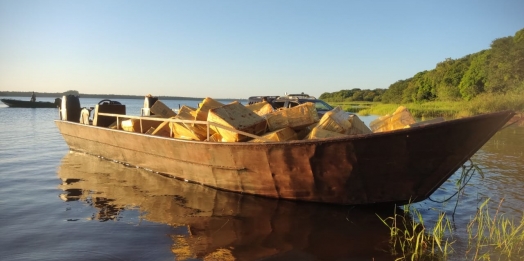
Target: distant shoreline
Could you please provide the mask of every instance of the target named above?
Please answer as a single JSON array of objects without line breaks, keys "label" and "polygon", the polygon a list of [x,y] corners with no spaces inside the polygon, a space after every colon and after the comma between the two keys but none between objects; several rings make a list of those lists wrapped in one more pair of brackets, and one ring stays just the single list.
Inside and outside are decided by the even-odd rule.
[{"label": "distant shoreline", "polygon": [[[144,96],[134,95],[128,95],[106,94],[87,94],[79,93],[80,98],[90,98],[113,99],[117,98],[128,99],[145,99],[145,94]],[[4,91],[0,91],[0,96],[11,97],[31,97],[32,92],[24,92]],[[163,100],[196,100],[200,101],[205,98],[191,97],[169,96],[154,96]],[[47,93],[35,92],[36,97],[49,97],[58,98],[68,94],[64,93]],[[248,100],[246,99],[224,98],[218,98],[215,100],[232,100],[230,101],[239,100]]]}]

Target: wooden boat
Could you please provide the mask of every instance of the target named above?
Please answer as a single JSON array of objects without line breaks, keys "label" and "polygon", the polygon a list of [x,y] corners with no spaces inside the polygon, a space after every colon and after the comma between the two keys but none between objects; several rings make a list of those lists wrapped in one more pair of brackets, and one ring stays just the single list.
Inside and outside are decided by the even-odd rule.
[{"label": "wooden boat", "polygon": [[[235,142],[231,143],[183,140],[101,127],[56,119],[56,125],[71,150],[78,151],[169,175],[176,178],[227,191],[284,199],[350,205],[360,205],[386,203],[402,204],[426,199],[457,170],[515,114],[511,110],[487,114],[387,132],[325,139],[254,143],[248,142]],[[115,117],[119,121],[131,118],[165,121],[181,121],[174,119],[164,119],[99,113],[106,117]],[[201,124],[213,125],[209,122],[194,121]]]},{"label": "wooden boat", "polygon": [[57,98],[54,102],[49,102],[37,101],[35,102],[27,101],[12,99],[0,99],[5,104],[10,107],[25,108],[55,108],[59,107],[60,102],[59,100],[61,99]]}]

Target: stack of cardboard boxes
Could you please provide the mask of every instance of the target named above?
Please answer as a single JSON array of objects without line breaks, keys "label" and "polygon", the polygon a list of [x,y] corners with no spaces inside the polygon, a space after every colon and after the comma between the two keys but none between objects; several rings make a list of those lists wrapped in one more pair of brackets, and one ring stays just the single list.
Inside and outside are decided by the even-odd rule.
[{"label": "stack of cardboard boxes", "polygon": [[369,128],[355,114],[349,114],[338,107],[319,117],[313,103],[306,103],[290,108],[274,110],[272,106],[265,101],[249,105],[243,105],[236,101],[228,104],[224,104],[208,97],[203,100],[197,108],[183,105],[179,110],[177,114],[158,99],[151,107],[150,110],[154,117],[158,117],[181,120],[178,122],[147,121],[143,119],[139,128],[139,121],[134,119],[123,121],[121,125],[123,130],[145,133],[167,137],[191,140],[221,142],[276,142],[306,139],[318,139],[366,134],[395,130],[416,125],[415,120],[406,108],[401,105],[393,114],[381,117],[371,123]]}]

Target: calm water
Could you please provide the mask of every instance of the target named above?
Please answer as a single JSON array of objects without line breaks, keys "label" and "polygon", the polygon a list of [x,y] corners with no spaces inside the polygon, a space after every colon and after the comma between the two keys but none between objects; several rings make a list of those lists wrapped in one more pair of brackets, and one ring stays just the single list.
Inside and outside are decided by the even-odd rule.
[{"label": "calm water", "polygon": [[[1,103],[0,108],[0,260],[374,260],[392,260],[386,251],[389,231],[377,218],[376,213],[384,217],[393,214],[391,209],[360,208],[280,201],[223,192],[171,179],[139,169],[129,167],[78,153],[70,153],[52,120],[59,118],[57,109],[38,109],[8,108]],[[524,184],[524,127],[510,127],[499,132],[472,159],[483,169],[484,179],[477,174],[461,196],[455,217],[456,232],[454,248],[460,251],[467,244],[466,225],[480,203],[486,198],[492,198],[495,206],[504,198],[503,210],[508,216],[520,219],[524,208],[524,197],[521,192]],[[428,200],[415,204],[423,213],[426,222],[435,221],[439,211],[450,211],[454,208],[455,198],[445,205]],[[461,173],[457,173],[430,197],[436,201],[445,199],[456,191],[455,182]],[[138,115],[143,101],[118,99],[127,106],[128,114]],[[176,109],[180,103],[195,106],[199,101],[164,101],[169,106]],[[94,106],[99,99],[81,99],[82,107]],[[375,117],[361,117],[367,124]],[[458,255],[453,258],[460,261],[464,256]],[[54,99],[39,98],[50,102]]]}]

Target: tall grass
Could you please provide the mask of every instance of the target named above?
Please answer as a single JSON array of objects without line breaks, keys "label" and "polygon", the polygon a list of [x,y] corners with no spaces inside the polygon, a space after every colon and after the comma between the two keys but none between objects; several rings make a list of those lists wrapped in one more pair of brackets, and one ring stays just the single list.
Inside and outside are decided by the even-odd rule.
[{"label": "tall grass", "polygon": [[[428,199],[436,203],[445,204],[455,196],[458,198],[450,220],[445,212],[440,212],[429,230],[420,212],[409,204],[404,207],[404,213],[400,215],[395,211],[393,217],[379,218],[390,229],[390,240],[392,256],[399,257],[395,260],[447,260],[453,252],[453,236],[454,230],[453,217],[458,205],[461,193],[473,175],[477,172],[483,177],[482,170],[471,161],[469,166],[463,165],[461,177],[456,181],[457,192],[441,202]],[[471,218],[466,227],[468,238],[466,253],[456,253],[462,258],[469,260],[524,260],[524,216],[517,222],[504,216],[501,210],[503,200],[500,201],[493,215],[488,205],[490,198],[480,204],[475,215]]]},{"label": "tall grass", "polygon": [[[463,109],[464,105],[460,102],[427,102],[425,103],[414,103],[402,104],[404,106],[409,110],[414,117],[422,118],[447,117],[453,117],[459,113]],[[368,115],[372,114],[379,115],[384,115],[393,113],[400,105],[400,104],[375,104],[368,108],[358,111],[359,115]]]},{"label": "tall grass", "polygon": [[468,249],[465,256],[474,260],[491,260],[495,259],[502,260],[524,260],[524,215],[521,219],[517,224],[512,220],[504,216],[500,211],[503,200],[500,201],[494,215],[490,215],[489,204],[490,199],[486,199],[480,206],[477,211],[476,215],[472,218],[467,227],[468,239]]},{"label": "tall grass", "polygon": [[419,103],[393,104],[369,103],[365,106],[356,106],[352,103],[348,104],[344,103],[331,103],[332,105],[341,106],[344,110],[357,113],[364,116],[372,114],[379,115],[384,115],[393,113],[398,106],[403,105],[411,112],[414,117],[423,118],[445,117],[454,118],[475,115],[479,114],[504,110],[512,110],[518,112],[524,112],[524,88],[520,88],[503,94],[482,94],[469,101],[435,101]]},{"label": "tall grass", "polygon": [[375,102],[360,101],[358,102],[330,102],[328,101],[329,104],[335,107],[340,107],[345,111],[354,113],[358,113],[360,111],[364,109],[370,108],[372,106],[380,104],[381,103]]},{"label": "tall grass", "polygon": [[439,213],[437,220],[429,228],[420,212],[410,205],[405,206],[403,214],[394,213],[392,217],[383,218],[379,216],[380,220],[390,229],[390,235],[391,255],[397,257],[395,260],[448,260],[452,255],[455,259],[466,260],[524,260],[524,215],[518,222],[506,217],[500,210],[503,200],[500,201],[494,215],[492,215],[488,206],[489,198],[479,206],[475,216],[471,218],[466,228],[468,235],[467,248],[464,253],[454,253],[453,244],[453,223],[444,212]]},{"label": "tall grass", "polygon": [[395,260],[446,260],[449,254],[453,251],[452,247],[453,242],[448,241],[452,232],[452,228],[450,220],[446,217],[445,213],[441,213],[432,228],[428,228],[425,223],[421,213],[410,205],[405,206],[402,216],[395,212],[393,217],[382,218],[379,216],[381,220],[390,230],[390,240],[392,255],[399,257]]},{"label": "tall grass", "polygon": [[472,114],[477,114],[505,110],[512,110],[520,112],[524,112],[524,90],[514,90],[514,91],[503,94],[496,95],[482,94],[478,96],[474,99],[466,104],[466,110]]}]

